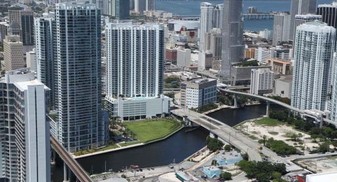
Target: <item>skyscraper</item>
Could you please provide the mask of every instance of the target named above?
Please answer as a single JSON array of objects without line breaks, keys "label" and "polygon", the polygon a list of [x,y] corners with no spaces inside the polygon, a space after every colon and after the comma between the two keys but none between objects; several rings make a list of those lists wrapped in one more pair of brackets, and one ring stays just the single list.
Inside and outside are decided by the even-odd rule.
[{"label": "skyscraper", "polygon": [[20,37],[17,35],[7,35],[3,42],[4,52],[5,70],[8,71],[26,67],[25,66],[25,64],[23,56],[23,45],[21,41],[20,42]]},{"label": "skyscraper", "polygon": [[337,28],[337,2],[332,2],[332,4],[322,4],[318,5],[317,11],[317,15],[322,15],[322,21],[326,23],[330,26],[334,26],[332,27]]},{"label": "skyscraper", "polygon": [[123,119],[135,119],[145,117],[150,117],[165,114],[169,112],[169,103],[168,99],[162,96],[163,92],[164,52],[164,31],[163,26],[156,24],[146,24],[140,25],[129,23],[109,23],[106,28],[107,46],[107,92],[106,99],[113,105],[112,114]]},{"label": "skyscraper", "polygon": [[51,89],[50,93],[50,97],[49,107],[54,109],[55,103],[55,77],[54,70],[56,63],[54,59],[55,54],[54,49],[56,48],[55,41],[56,43],[55,36],[55,14],[45,14],[43,17],[35,18],[34,22],[35,34],[36,59],[37,71],[37,78],[49,88]]},{"label": "skyscraper", "polygon": [[291,0],[290,15],[290,28],[289,40],[293,40],[296,28],[295,25],[295,17],[296,15],[315,14],[316,12],[316,1],[318,0]]},{"label": "skyscraper", "polygon": [[289,40],[290,28],[290,15],[286,13],[280,13],[274,15],[273,33],[273,38],[272,42],[274,46],[283,41],[287,41]]},{"label": "skyscraper", "polygon": [[104,0],[103,3],[104,5],[102,9],[102,14],[114,17],[115,18],[120,20],[127,19],[129,18],[130,2],[131,1],[125,0]]},{"label": "skyscraper", "polygon": [[30,51],[32,46],[34,46],[34,34],[33,29],[34,31],[33,25],[34,27],[33,16],[33,11],[28,7],[24,5],[20,6],[16,5],[11,7],[10,7],[8,11],[9,17],[10,30],[11,34],[18,35],[20,36],[20,39],[24,46],[27,46],[27,50],[25,50],[25,52]]},{"label": "skyscraper", "polygon": [[201,2],[200,8],[201,12],[200,16],[200,20],[199,39],[199,51],[206,51],[205,48],[205,41],[206,33],[210,31],[213,27],[214,24],[213,19],[214,7],[211,3],[205,2]]},{"label": "skyscraper", "polygon": [[135,2],[134,4],[135,8],[135,12],[141,14],[143,14],[144,11],[150,11],[155,9],[155,0],[134,0]]},{"label": "skyscraper", "polygon": [[102,119],[101,112],[101,21],[101,14],[99,9],[93,4],[82,2],[61,3],[56,5],[55,30],[55,35],[57,38],[54,43],[56,45],[55,50],[55,73],[56,108],[58,112],[57,123],[58,132],[57,137],[59,141],[68,151],[73,152],[80,150],[98,147],[105,143],[106,132],[105,124]]},{"label": "skyscraper", "polygon": [[244,54],[243,35],[243,31],[241,15],[242,9],[242,0],[224,0],[224,21],[222,29],[223,42],[222,43],[222,59],[220,75],[221,75],[223,79],[228,81],[230,78],[231,67],[232,63],[242,61]]},{"label": "skyscraper", "polygon": [[222,28],[223,20],[223,13],[224,9],[223,4],[218,4],[216,5],[215,5],[213,17],[214,28],[220,28],[220,29]]},{"label": "skyscraper", "polygon": [[336,29],[320,21],[311,22],[305,23],[297,27],[296,34],[294,52],[294,62],[295,62],[293,74],[293,81],[291,101],[292,106],[302,110],[308,110],[313,109],[325,111],[327,104],[328,90],[330,77],[333,53],[335,49]]},{"label": "skyscraper", "polygon": [[0,161],[1,166],[0,175],[0,181],[44,181],[49,182],[51,177],[50,170],[50,155],[49,124],[46,120],[46,104],[45,93],[47,88],[40,82],[34,79],[34,74],[25,69],[21,69],[7,72],[5,76],[0,79],[0,124],[0,135],[2,139],[0,143],[1,156]]}]

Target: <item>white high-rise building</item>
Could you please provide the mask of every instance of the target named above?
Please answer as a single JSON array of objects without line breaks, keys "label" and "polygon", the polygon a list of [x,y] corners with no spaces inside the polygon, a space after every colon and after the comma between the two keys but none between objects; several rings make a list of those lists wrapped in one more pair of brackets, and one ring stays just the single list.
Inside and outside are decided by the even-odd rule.
[{"label": "white high-rise building", "polygon": [[214,6],[210,3],[206,2],[202,2],[200,6],[201,11],[200,16],[200,20],[199,39],[199,50],[202,51],[206,51],[205,48],[206,48],[205,43],[205,39],[207,31],[208,32],[212,29],[214,24],[213,21]]},{"label": "white high-rise building", "polygon": [[317,0],[291,0],[290,15],[290,27],[289,40],[293,40],[295,35],[296,26],[295,21],[295,17],[296,15],[315,14],[316,12],[316,8]]},{"label": "white high-rise building", "polygon": [[45,85],[35,79],[34,74],[25,69],[21,69],[7,72],[5,76],[0,79],[0,108],[2,108],[0,111],[0,128],[1,132],[0,135],[2,139],[0,143],[1,156],[0,161],[1,167],[0,174],[0,178],[6,181],[28,181],[47,182],[51,181],[50,164],[50,143],[49,124],[46,120],[46,101],[45,93],[48,89]]},{"label": "white high-rise building", "polygon": [[[214,5],[210,3],[206,2],[202,2],[200,6],[201,13],[200,14],[200,26],[198,31],[199,43],[199,52],[198,65],[198,69],[201,70],[209,69],[213,65],[207,65],[205,57],[205,55],[209,55],[210,51],[211,52],[213,53],[213,57],[217,60],[221,58],[222,57],[218,55],[223,53],[215,52],[215,50],[222,50],[222,41],[216,40],[214,36],[218,36],[218,38],[217,39],[222,39],[221,30],[222,29],[224,12],[224,8],[223,4]],[[215,42],[216,41],[217,47],[216,49],[211,50],[212,46]]]},{"label": "white high-rise building", "polygon": [[107,54],[107,93],[106,98],[113,106],[113,115],[119,116],[123,119],[135,119],[145,117],[150,117],[164,114],[169,112],[168,99],[162,96],[163,92],[164,50],[164,29],[162,25],[154,24],[133,24],[130,22],[126,23],[111,23],[107,25],[106,32],[107,46],[106,44]]},{"label": "white high-rise building", "polygon": [[274,73],[268,68],[262,68],[260,69],[252,69],[251,72],[251,76],[250,93],[253,94],[259,95],[262,94],[271,93],[273,89],[273,87]]},{"label": "white high-rise building", "polygon": [[332,63],[333,53],[335,49],[336,29],[320,21],[311,22],[305,23],[297,27],[295,40],[294,55],[294,62],[293,81],[291,101],[292,106],[302,110],[310,110],[312,109],[324,111],[327,105],[329,83]]},{"label": "white high-rise building", "polygon": [[143,14],[145,10],[146,11],[150,11],[155,10],[155,0],[134,0],[134,3],[135,9],[134,9],[136,13]]},{"label": "white high-rise building", "polygon": [[106,124],[102,118],[101,101],[101,11],[93,4],[78,1],[76,2],[71,2],[56,4],[55,13],[55,30],[53,34],[56,38],[50,45],[55,45],[54,56],[54,69],[56,98],[57,122],[53,123],[57,129],[57,140],[70,152],[75,152],[81,150],[99,147],[105,144],[107,131]]}]

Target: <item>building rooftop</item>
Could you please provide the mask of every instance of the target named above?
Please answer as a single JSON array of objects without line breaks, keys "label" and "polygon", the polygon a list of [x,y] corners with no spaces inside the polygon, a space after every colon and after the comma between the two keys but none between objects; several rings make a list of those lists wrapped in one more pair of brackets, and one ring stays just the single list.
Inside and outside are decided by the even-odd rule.
[{"label": "building rooftop", "polygon": [[291,83],[293,78],[293,75],[284,75],[286,76],[282,76],[278,79],[276,79],[284,82],[286,82]]},{"label": "building rooftop", "polygon": [[327,182],[333,180],[331,181],[335,181],[332,179],[337,179],[337,172],[332,172],[334,173],[325,173],[311,174],[306,176],[306,182]]},{"label": "building rooftop", "polygon": [[43,85],[45,89],[50,89],[44,85],[44,84],[37,80],[30,80],[32,81],[16,82],[14,84],[20,91],[24,91],[28,89],[28,86],[34,86]]}]

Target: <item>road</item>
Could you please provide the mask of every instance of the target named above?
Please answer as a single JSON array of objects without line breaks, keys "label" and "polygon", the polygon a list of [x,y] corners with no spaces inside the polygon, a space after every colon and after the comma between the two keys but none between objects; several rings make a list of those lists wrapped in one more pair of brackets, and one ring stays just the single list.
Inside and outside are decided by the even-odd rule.
[{"label": "road", "polygon": [[[274,99],[258,95],[242,92],[231,90],[229,89],[217,88],[221,91],[234,94],[246,96],[256,98],[262,100],[263,100],[279,105],[288,109],[302,114],[306,114],[311,117],[314,117],[312,116],[307,114],[305,110],[301,110],[297,108],[293,107],[292,106]],[[330,124],[335,125],[333,126],[337,127],[337,123],[326,118],[323,118],[323,121]]]},{"label": "road", "polygon": [[287,170],[288,171],[300,170],[302,168],[293,163],[287,159],[279,156],[274,152],[258,143],[234,128],[233,128],[228,125],[210,117],[190,110],[181,109],[178,109],[171,111],[174,114],[180,116],[187,116],[189,120],[190,120],[203,127],[207,129],[212,133],[216,135],[221,139],[229,143],[238,149],[247,153],[250,160],[255,161],[262,161],[262,156],[268,157],[271,162],[283,163],[286,164]]},{"label": "road", "polygon": [[54,152],[58,153],[61,158],[75,175],[79,181],[84,182],[92,182],[92,180],[86,172],[77,162],[74,158],[72,158],[71,154],[67,152],[63,146],[52,136],[50,138],[52,148],[56,151]]},{"label": "road", "polygon": [[242,95],[255,98],[271,102],[272,103],[279,105],[293,111],[300,113],[304,112],[303,111],[285,103],[281,102],[277,100],[262,96],[248,93],[242,92],[241,92],[227,89],[217,88],[221,91],[234,94]]},{"label": "road", "polygon": [[262,161],[262,158],[260,154],[257,149],[260,145],[253,142],[245,136],[241,136],[238,131],[231,127],[214,119],[202,114],[197,113],[193,111],[181,109],[178,109],[171,111],[174,114],[180,116],[187,116],[189,120],[190,120],[199,125],[207,129],[212,133],[216,135],[221,139],[229,143],[240,150],[248,153],[250,160],[258,161]]}]

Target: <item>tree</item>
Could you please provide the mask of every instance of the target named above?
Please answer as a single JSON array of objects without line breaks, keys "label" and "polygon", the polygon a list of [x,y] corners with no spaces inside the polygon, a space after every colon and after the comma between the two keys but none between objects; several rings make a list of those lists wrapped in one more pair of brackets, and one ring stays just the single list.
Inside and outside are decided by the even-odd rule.
[{"label": "tree", "polygon": [[209,137],[208,136],[206,140],[207,144],[207,148],[212,151],[213,151],[213,152],[218,150],[222,148],[223,147],[223,143],[219,140],[214,138]]},{"label": "tree", "polygon": [[222,172],[220,175],[220,179],[223,180],[227,181],[225,180],[231,180],[232,178],[232,174],[228,172]]},{"label": "tree", "polygon": [[267,136],[265,135],[263,135],[262,140],[263,145],[265,146],[266,144]]},{"label": "tree", "polygon": [[225,145],[224,150],[225,148],[225,151],[229,152],[231,150],[231,146],[229,145]]},{"label": "tree", "polygon": [[216,160],[212,160],[211,165],[216,166],[218,165],[216,164],[218,164]]},{"label": "tree", "polygon": [[325,142],[319,146],[318,151],[322,153],[328,152],[330,149],[330,143],[329,142]]}]

